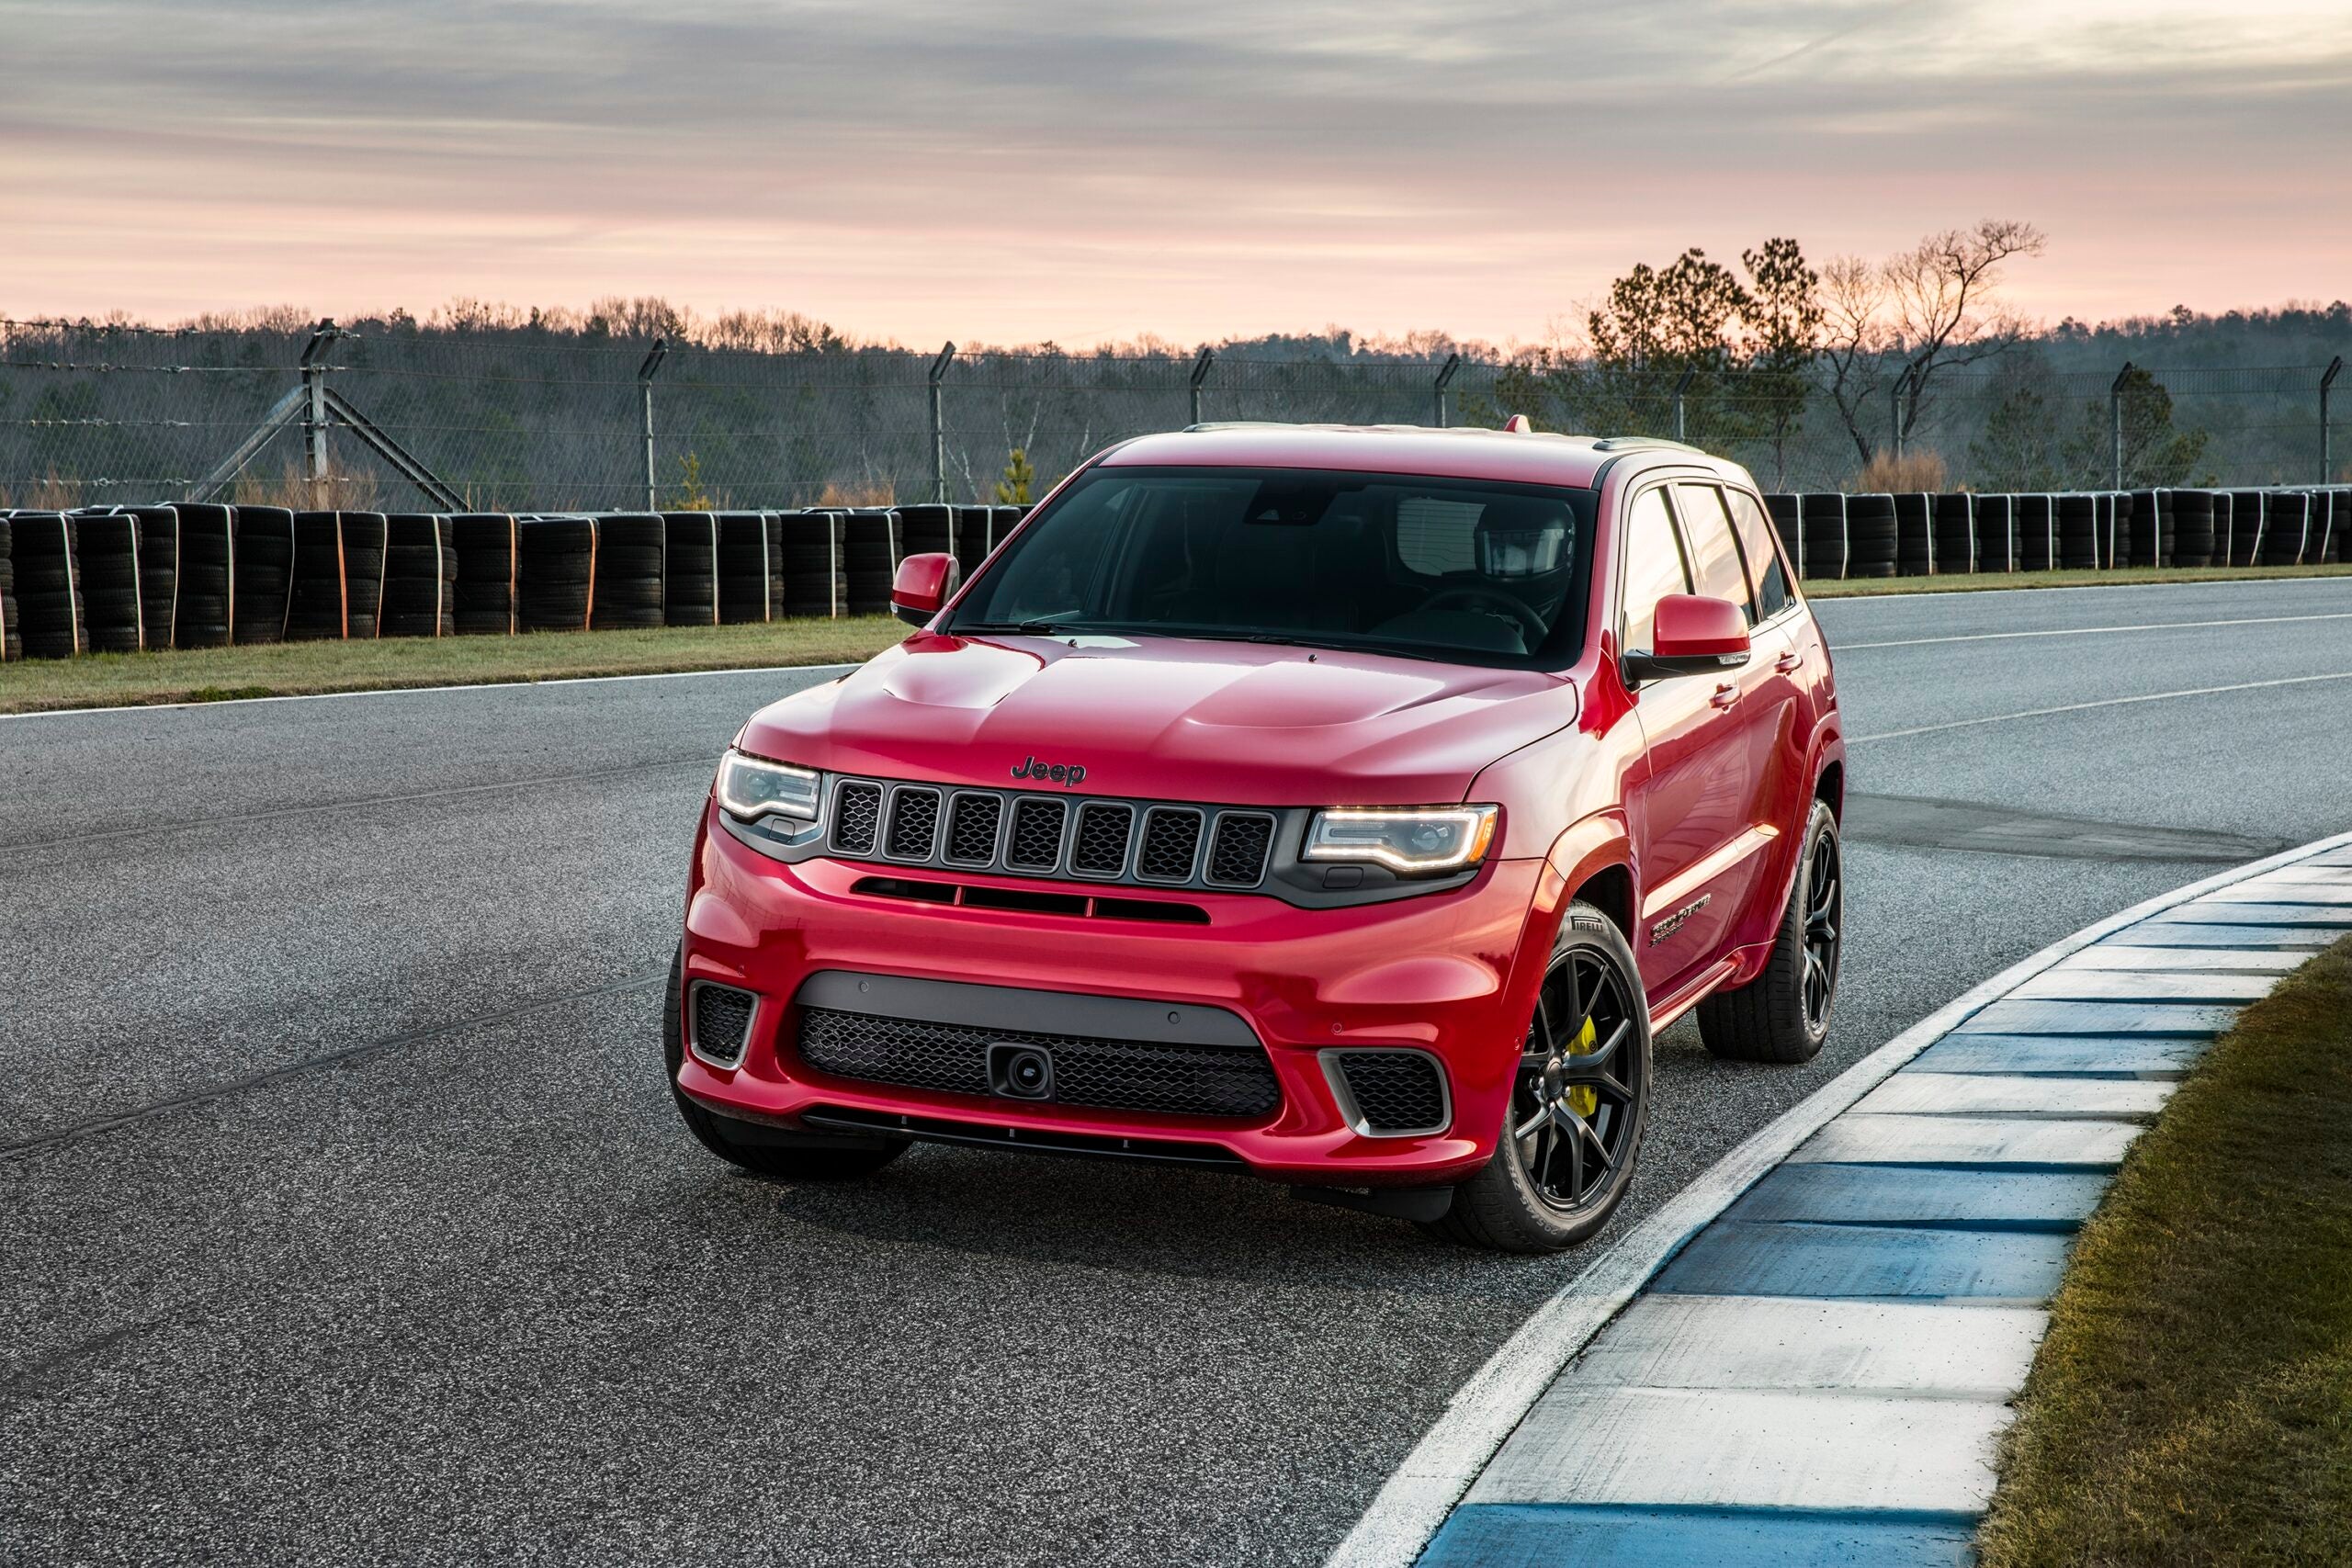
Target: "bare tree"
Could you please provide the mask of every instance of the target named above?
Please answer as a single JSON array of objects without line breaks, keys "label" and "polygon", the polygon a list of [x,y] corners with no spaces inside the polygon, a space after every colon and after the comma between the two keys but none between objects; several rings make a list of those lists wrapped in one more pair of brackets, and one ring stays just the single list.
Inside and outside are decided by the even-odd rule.
[{"label": "bare tree", "polygon": [[2047,242],[2035,226],[2017,220],[1984,219],[1969,230],[1951,230],[1925,238],[1917,246],[1888,260],[1882,271],[1893,316],[1894,345],[1905,362],[1894,401],[1897,441],[1909,437],[1927,405],[1931,378],[1940,371],[1965,367],[2005,354],[2023,334],[2025,324],[1996,299],[2002,264],[2013,256],[2041,254]]},{"label": "bare tree", "polygon": [[1815,362],[1824,385],[1857,451],[1859,462],[1867,464],[1873,450],[1867,419],[1885,384],[1884,355],[1891,336],[1881,316],[1887,292],[1879,265],[1856,255],[1833,257],[1823,266],[1820,293],[1823,313],[1822,349]]}]

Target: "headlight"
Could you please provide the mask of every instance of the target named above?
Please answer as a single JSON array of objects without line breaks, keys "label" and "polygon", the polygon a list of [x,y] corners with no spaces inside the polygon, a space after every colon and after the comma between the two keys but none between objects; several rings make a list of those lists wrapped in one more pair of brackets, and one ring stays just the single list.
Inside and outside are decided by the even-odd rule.
[{"label": "headlight", "polygon": [[1484,859],[1494,837],[1498,810],[1494,805],[1403,808],[1335,808],[1317,812],[1309,825],[1303,859],[1322,862],[1373,862],[1404,874],[1435,873],[1475,866]]},{"label": "headlight", "polygon": [[812,821],[818,816],[821,779],[817,772],[760,759],[731,749],[723,758],[717,775],[716,796],[720,807],[732,817],[747,822],[773,813]]}]

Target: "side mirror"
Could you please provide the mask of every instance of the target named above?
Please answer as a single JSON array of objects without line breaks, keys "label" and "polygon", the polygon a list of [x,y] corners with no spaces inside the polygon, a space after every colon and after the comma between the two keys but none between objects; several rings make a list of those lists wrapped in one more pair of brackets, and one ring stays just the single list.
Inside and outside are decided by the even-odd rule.
[{"label": "side mirror", "polygon": [[1626,651],[1621,661],[1628,684],[1665,677],[1717,672],[1744,666],[1750,658],[1751,641],[1744,613],[1738,605],[1717,598],[1681,594],[1662,596],[1655,611],[1653,649]]},{"label": "side mirror", "polygon": [[891,612],[902,621],[920,626],[931,619],[955,592],[960,581],[960,569],[954,556],[944,553],[924,553],[904,558],[896,571],[891,592]]}]

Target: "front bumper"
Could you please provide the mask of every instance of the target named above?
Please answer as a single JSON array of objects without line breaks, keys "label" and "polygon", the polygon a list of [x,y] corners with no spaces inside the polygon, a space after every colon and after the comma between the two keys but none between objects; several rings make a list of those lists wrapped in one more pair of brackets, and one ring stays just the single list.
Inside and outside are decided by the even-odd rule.
[{"label": "front bumper", "polygon": [[[695,853],[684,935],[684,977],[742,987],[763,998],[740,1065],[726,1069],[688,1055],[678,1087],[716,1113],[815,1132],[830,1118],[906,1117],[910,1131],[966,1131],[978,1143],[1057,1134],[1066,1144],[1125,1141],[1143,1156],[1178,1145],[1223,1151],[1264,1176],[1305,1184],[1419,1185],[1458,1180],[1488,1158],[1499,1130],[1551,932],[1529,918],[1545,869],[1542,861],[1493,860],[1464,888],[1387,903],[1314,911],[1257,895],[1184,893],[1174,899],[1205,910],[1206,923],[1180,924],[918,902],[854,890],[861,880],[893,874],[892,867],[824,858],[784,864],[737,841],[707,809]],[[828,970],[1222,1010],[1240,1018],[1265,1050],[1281,1090],[1278,1109],[1255,1118],[1177,1116],[922,1089],[830,1077],[799,1058],[797,995],[811,976]],[[1450,1090],[1452,1122],[1426,1136],[1368,1136],[1351,1126],[1323,1066],[1323,1051],[1381,1046],[1416,1046],[1440,1061]],[[957,882],[1035,891],[1039,882],[961,874]]]}]

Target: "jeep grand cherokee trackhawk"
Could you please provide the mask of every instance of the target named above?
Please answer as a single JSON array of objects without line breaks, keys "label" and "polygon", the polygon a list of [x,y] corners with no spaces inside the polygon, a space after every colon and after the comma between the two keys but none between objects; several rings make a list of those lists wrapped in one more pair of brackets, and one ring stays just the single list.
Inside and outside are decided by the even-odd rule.
[{"label": "jeep grand cherokee trackhawk", "polygon": [[950,556],[911,556],[898,570],[893,607],[922,629],[855,671],[753,715],[722,761],[700,826],[667,1022],[667,1061],[680,1114],[710,1151],[751,1171],[796,1180],[870,1173],[919,1140],[1185,1163],[1253,1173],[1493,1248],[1556,1249],[1596,1233],[1627,1189],[1652,1097],[1652,1032],[1695,1007],[1707,1048],[1737,1060],[1800,1062],[1820,1048],[1838,979],[1842,743],[1827,653],[1745,471],[1671,443],[1485,431],[1210,425],[1115,446],[1060,484],[961,588]]}]

